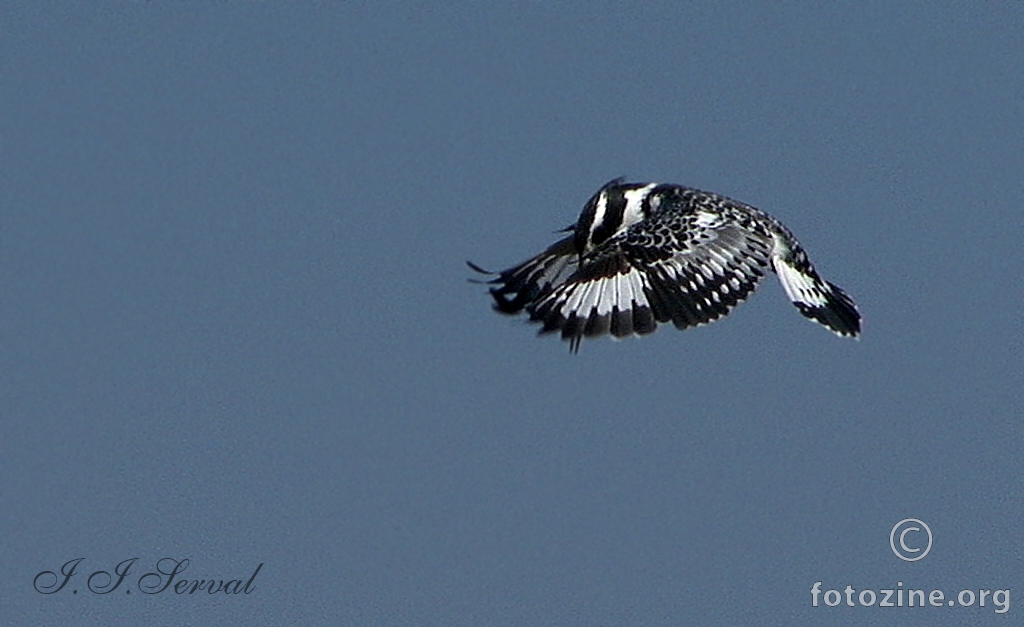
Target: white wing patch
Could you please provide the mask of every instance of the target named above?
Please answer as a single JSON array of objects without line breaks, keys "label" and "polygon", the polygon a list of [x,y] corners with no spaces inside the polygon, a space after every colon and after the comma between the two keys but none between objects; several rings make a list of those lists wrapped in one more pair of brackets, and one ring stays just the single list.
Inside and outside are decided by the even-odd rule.
[{"label": "white wing patch", "polygon": [[611,277],[604,277],[589,281],[568,284],[564,290],[556,291],[552,296],[555,303],[553,308],[557,309],[560,315],[567,319],[574,315],[586,319],[593,315],[607,316],[615,310],[622,311],[630,310],[636,306],[647,306],[647,301],[644,295],[644,282],[640,271],[633,269],[625,273],[619,273]]},{"label": "white wing patch", "polygon": [[623,264],[617,265],[613,264],[607,267],[607,272],[603,275],[575,281],[571,280],[559,286],[533,304],[527,306],[531,319],[543,323],[542,333],[560,331],[563,338],[569,340],[572,350],[577,350],[583,337],[591,337],[608,334],[618,338],[634,335],[642,335],[653,332],[657,326],[651,304],[646,292],[649,286],[643,270]]}]

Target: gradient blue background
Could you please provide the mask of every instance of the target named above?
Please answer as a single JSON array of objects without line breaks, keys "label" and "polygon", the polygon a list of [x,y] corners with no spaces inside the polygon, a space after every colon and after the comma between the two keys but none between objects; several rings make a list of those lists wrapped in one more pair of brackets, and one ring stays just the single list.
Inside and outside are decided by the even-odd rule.
[{"label": "gradient blue background", "polygon": [[[1017,3],[742,3],[440,5],[439,4],[114,3],[7,3],[0,11],[0,621],[14,625],[830,625],[1019,624],[1024,610],[1024,333],[1024,211],[1024,5]],[[599,185],[619,175],[715,190],[771,211],[795,231],[824,275],[854,295],[866,318],[862,341],[841,340],[797,315],[773,277],[725,321],[682,333],[666,328],[643,340],[587,342],[578,356],[521,321],[496,316],[463,261],[504,268],[548,246]],[[190,558],[187,578],[245,578],[262,562],[254,593],[235,597],[84,593],[85,575],[135,556],[135,579],[164,557]],[[816,580],[827,588],[1013,589],[1005,616],[986,608],[812,608],[809,589]],[[936,537],[929,557],[912,564],[898,560],[887,545],[891,526],[906,516],[926,520]],[[38,595],[32,578],[83,556],[76,594]]]}]

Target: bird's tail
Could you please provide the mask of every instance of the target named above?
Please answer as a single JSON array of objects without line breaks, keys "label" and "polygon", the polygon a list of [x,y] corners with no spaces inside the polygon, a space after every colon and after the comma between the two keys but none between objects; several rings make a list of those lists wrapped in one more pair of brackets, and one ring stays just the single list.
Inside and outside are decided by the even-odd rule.
[{"label": "bird's tail", "polygon": [[485,282],[494,286],[490,289],[496,311],[509,314],[517,314],[543,294],[550,290],[551,286],[562,281],[576,269],[578,264],[572,235],[559,241],[540,254],[516,266],[497,273],[490,272],[471,262],[467,262],[470,268],[479,273],[496,277]]}]

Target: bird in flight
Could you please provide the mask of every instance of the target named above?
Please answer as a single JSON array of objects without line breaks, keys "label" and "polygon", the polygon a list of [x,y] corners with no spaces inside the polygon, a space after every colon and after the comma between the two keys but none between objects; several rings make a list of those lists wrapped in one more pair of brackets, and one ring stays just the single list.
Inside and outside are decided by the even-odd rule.
[{"label": "bird in flight", "polygon": [[672,323],[678,330],[709,323],[726,315],[755,289],[768,267],[777,274],[785,293],[802,314],[841,336],[858,337],[861,317],[853,300],[839,287],[821,278],[791,231],[774,217],[754,207],[717,194],[673,184],[627,183],[622,178],[608,182],[586,202],[576,223],[563,231],[569,234],[533,258],[496,274],[467,261],[472,270],[494,277],[486,281],[498,312],[515,315],[525,311],[532,322],[541,324],[540,334],[559,332],[575,354],[584,337],[645,335],[655,331],[659,323]]}]

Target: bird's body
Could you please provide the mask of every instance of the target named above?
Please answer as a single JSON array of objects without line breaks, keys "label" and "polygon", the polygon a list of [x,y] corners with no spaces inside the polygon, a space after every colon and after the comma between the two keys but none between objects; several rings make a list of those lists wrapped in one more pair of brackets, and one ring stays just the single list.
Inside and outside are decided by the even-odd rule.
[{"label": "bird's body", "polygon": [[[542,323],[541,333],[559,331],[575,353],[584,337],[644,335],[653,332],[659,323],[672,322],[678,329],[709,323],[725,315],[754,290],[767,268],[774,270],[788,296],[802,314],[842,336],[856,337],[860,331],[860,315],[853,301],[838,287],[820,278],[792,233],[774,217],[752,206],[715,194],[673,184],[627,183],[618,178],[602,187],[586,204],[570,234],[530,260],[497,274],[490,282],[496,310],[509,314],[528,313],[531,321]],[[476,271],[487,272],[470,263]]]}]

